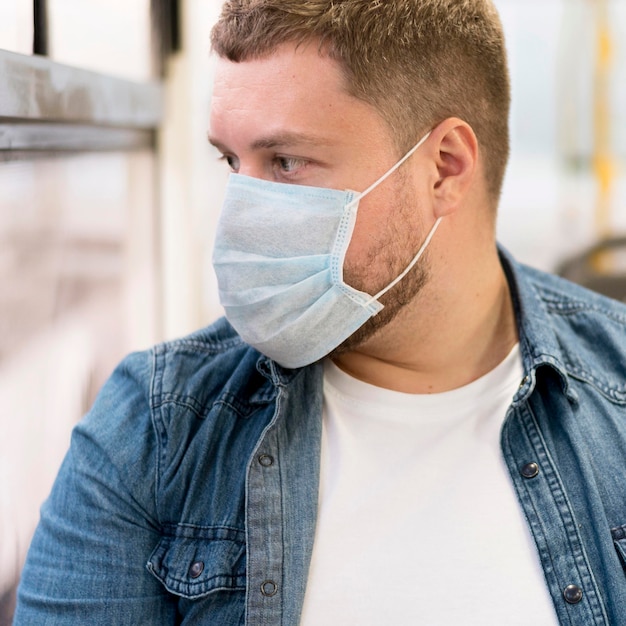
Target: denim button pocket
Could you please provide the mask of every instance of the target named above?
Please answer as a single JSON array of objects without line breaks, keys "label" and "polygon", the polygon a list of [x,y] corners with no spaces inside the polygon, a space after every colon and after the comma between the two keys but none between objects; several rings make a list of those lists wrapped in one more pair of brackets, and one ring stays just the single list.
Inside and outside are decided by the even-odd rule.
[{"label": "denim button pocket", "polygon": [[245,590],[246,576],[245,533],[241,530],[217,527],[203,527],[187,525],[166,526],[166,534],[162,537],[147,563],[147,568],[165,587],[171,593],[189,599],[196,599],[207,595],[216,590]]}]

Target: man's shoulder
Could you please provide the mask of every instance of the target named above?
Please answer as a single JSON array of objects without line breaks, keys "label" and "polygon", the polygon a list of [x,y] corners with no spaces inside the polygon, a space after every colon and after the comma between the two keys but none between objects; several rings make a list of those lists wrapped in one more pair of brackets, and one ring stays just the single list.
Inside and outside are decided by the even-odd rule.
[{"label": "man's shoulder", "polygon": [[212,324],[183,337],[158,344],[139,357],[150,359],[150,394],[153,407],[158,404],[179,399],[187,400],[191,398],[200,405],[213,399],[225,390],[230,389],[234,394],[242,386],[247,386],[246,382],[259,376],[258,365],[261,355],[242,340],[225,318],[221,318]]},{"label": "man's shoulder", "polygon": [[255,362],[259,359],[259,354],[243,341],[225,318],[220,318],[212,324],[182,337],[166,341],[153,346],[149,351],[157,367],[176,370],[190,367],[194,370],[212,368],[217,360],[222,368],[226,361],[232,360],[234,366],[245,353],[251,353]]},{"label": "man's shoulder", "polygon": [[197,407],[198,412],[204,411],[203,407],[225,391],[236,395],[238,388],[249,386],[250,381],[260,376],[257,365],[261,355],[242,340],[226,320],[222,318],[211,325],[181,338],[166,341],[144,350],[131,353],[122,360],[101,390],[95,406],[96,410],[102,407],[115,413],[149,414],[156,408],[168,403],[177,403],[191,407]]},{"label": "man's shoulder", "polygon": [[[559,357],[568,372],[576,378],[591,384],[613,400],[626,401],[626,304],[595,292],[560,277],[525,266],[517,266],[518,276],[524,284],[525,295],[522,301],[523,318],[532,320],[534,337],[544,338],[549,335],[555,339]],[[546,345],[539,341],[534,344],[535,350]]]},{"label": "man's shoulder", "polygon": [[530,285],[548,313],[553,316],[562,317],[574,316],[580,314],[588,314],[595,317],[598,321],[605,320],[609,323],[624,327],[626,323],[626,303],[613,299],[556,275],[549,273],[524,265],[518,265],[518,271]]},{"label": "man's shoulder", "polygon": [[[274,387],[257,367],[261,355],[243,342],[225,320],[219,320],[214,324],[182,338],[164,342],[142,351],[133,352],[124,358],[101,389],[92,408],[78,426],[78,433],[87,433],[103,447],[117,450],[115,459],[124,456],[119,445],[119,441],[144,442],[146,448],[152,446],[153,429],[155,425],[168,429],[192,423],[189,417],[204,421],[208,414],[220,407],[245,418],[261,404],[260,398],[267,404],[273,397]],[[180,437],[187,436],[181,431]]]}]

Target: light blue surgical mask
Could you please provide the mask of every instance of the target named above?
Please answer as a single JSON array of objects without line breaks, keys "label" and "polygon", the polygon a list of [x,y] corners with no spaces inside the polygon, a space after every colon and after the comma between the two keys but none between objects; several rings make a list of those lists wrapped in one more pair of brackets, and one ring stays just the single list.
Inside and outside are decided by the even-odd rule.
[{"label": "light blue surgical mask", "polygon": [[408,267],[394,280],[374,296],[353,288],[343,281],[343,264],[356,221],[359,201],[379,185],[422,145],[429,133],[386,173],[362,193],[272,182],[237,174],[230,174],[216,236],[213,263],[218,282],[220,300],[228,320],[245,341],[284,367],[295,368],[310,364],[326,356],[384,307],[378,299],[401,280],[422,256],[441,220],[437,220]]}]

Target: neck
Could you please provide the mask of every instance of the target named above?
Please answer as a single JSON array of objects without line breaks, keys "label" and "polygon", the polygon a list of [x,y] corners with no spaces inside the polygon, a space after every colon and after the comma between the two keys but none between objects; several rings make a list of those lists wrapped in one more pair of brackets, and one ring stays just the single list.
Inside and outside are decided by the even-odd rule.
[{"label": "neck", "polygon": [[413,302],[402,310],[397,317],[374,336],[353,351],[338,355],[333,359],[339,367],[356,378],[377,386],[407,393],[422,394],[443,392],[466,385],[492,370],[507,356],[518,340],[514,314],[507,281],[494,248],[493,254],[481,264],[463,263],[452,272],[447,273],[455,279],[447,282],[444,276],[434,275]]}]

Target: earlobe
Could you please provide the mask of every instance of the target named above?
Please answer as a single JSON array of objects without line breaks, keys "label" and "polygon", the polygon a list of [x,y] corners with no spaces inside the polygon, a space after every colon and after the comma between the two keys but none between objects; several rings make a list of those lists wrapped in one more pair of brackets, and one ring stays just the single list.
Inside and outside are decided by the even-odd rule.
[{"label": "earlobe", "polygon": [[472,128],[465,122],[457,118],[448,118],[433,130],[433,139],[435,140],[437,177],[433,187],[436,217],[442,217],[452,214],[463,204],[463,200],[467,195],[475,182],[475,176],[478,157],[478,144],[476,136]]}]

